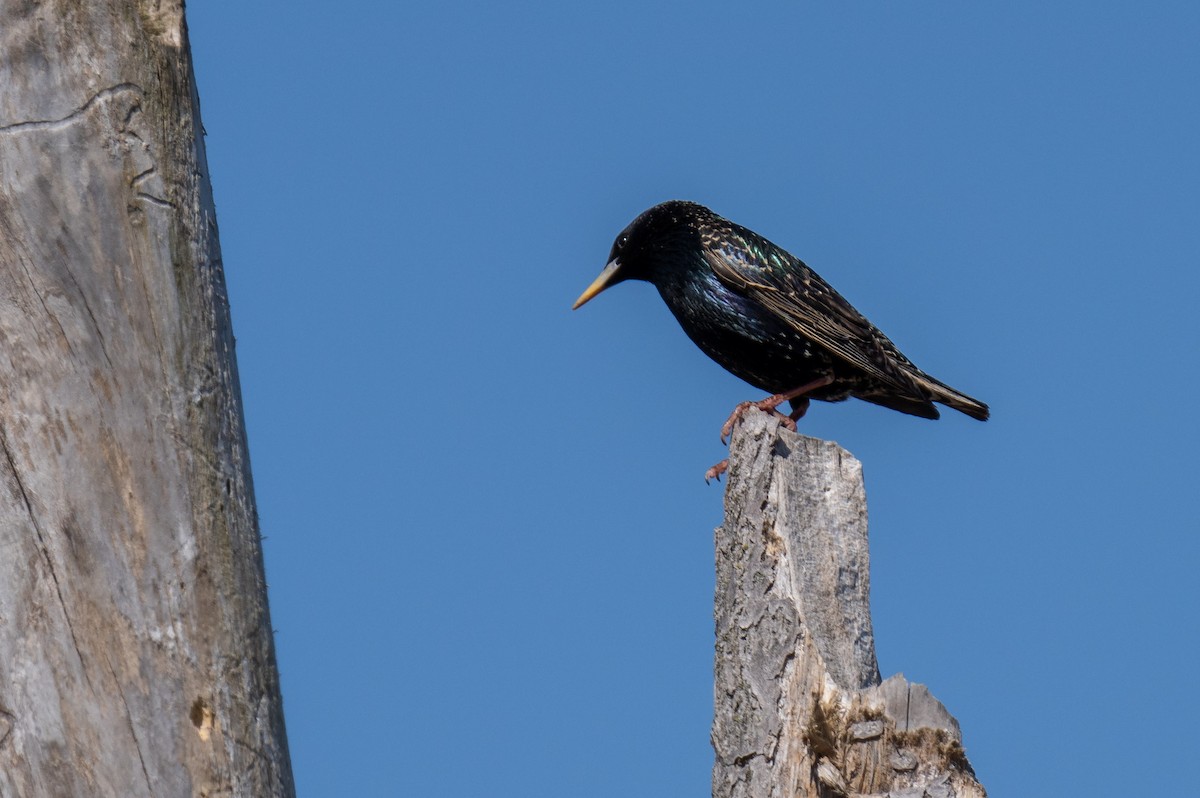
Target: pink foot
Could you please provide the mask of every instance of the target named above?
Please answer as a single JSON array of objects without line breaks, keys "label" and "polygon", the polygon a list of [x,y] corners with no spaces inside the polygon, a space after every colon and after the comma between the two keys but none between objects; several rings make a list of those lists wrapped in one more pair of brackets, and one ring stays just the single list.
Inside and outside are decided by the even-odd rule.
[{"label": "pink foot", "polygon": [[[777,416],[788,429],[796,431],[795,421],[804,415],[808,408],[809,402],[805,394],[832,383],[833,376],[825,376],[786,393],[776,394],[759,401],[747,401],[737,405],[723,426],[721,432],[721,440],[724,445],[748,408],[752,407],[769,412]],[[777,407],[785,402],[800,399],[790,416],[778,412]]]},{"label": "pink foot", "polygon": [[775,408],[782,402],[776,401],[778,395],[759,401],[748,401],[738,404],[722,427],[721,434],[721,444],[727,444],[727,440],[731,435],[734,428],[741,420],[745,412],[752,407],[769,412],[780,418],[783,423],[794,431],[796,429],[795,424],[789,417],[782,414]]},{"label": "pink foot", "polygon": [[705,473],[704,477],[707,485],[711,479],[716,479],[719,483],[721,475],[727,471],[729,466],[729,460],[725,459],[709,468]]}]

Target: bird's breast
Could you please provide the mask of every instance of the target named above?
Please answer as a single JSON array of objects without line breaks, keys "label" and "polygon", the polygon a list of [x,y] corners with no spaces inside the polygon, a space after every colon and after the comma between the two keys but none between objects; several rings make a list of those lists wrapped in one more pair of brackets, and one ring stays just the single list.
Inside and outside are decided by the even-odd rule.
[{"label": "bird's breast", "polygon": [[736,376],[768,392],[775,393],[789,390],[828,372],[831,366],[829,356],[809,339],[759,305],[734,292],[718,280],[714,274],[707,272],[694,279],[658,286],[661,295],[687,335],[706,354]]}]

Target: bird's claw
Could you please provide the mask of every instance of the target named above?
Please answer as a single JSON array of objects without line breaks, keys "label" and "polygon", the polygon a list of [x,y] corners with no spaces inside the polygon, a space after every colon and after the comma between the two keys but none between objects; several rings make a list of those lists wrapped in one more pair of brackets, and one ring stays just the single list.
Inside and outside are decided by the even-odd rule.
[{"label": "bird's claw", "polygon": [[777,417],[783,425],[792,431],[797,431],[796,423],[793,419],[777,410],[778,405],[783,401],[776,395],[760,401],[745,401],[737,405],[721,429],[721,441],[723,445],[727,444],[734,428],[741,420],[745,412],[751,407],[768,412]]},{"label": "bird's claw", "polygon": [[721,475],[727,471],[729,466],[729,460],[725,459],[706,470],[704,477],[707,485],[711,479],[716,479],[719,483]]},{"label": "bird's claw", "polygon": [[720,439],[723,445],[727,445],[728,441],[736,424],[740,422],[742,416],[748,408],[756,404],[755,402],[746,401],[738,404],[734,409],[722,427]]},{"label": "bird's claw", "polygon": [[[793,432],[797,431],[796,421],[804,415],[809,405],[809,399],[804,395],[813,390],[834,382],[832,376],[827,375],[787,393],[776,394],[759,401],[744,401],[737,405],[721,429],[721,443],[726,445],[731,437],[733,430],[740,421],[746,410],[752,407],[769,413],[775,416],[783,426]],[[706,484],[715,477],[719,482],[720,476],[729,468],[729,461],[726,459],[708,469],[705,474]],[[777,410],[780,404],[792,400],[794,410],[789,416]]]}]

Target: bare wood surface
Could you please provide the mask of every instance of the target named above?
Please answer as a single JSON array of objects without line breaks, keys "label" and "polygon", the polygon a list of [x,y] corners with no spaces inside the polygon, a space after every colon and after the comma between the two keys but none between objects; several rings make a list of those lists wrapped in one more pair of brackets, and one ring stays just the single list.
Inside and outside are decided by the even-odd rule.
[{"label": "bare wood surface", "polygon": [[86,3],[0,1],[0,796],[292,796],[292,785],[228,309],[182,5],[178,0],[90,0]]},{"label": "bare wood surface", "polygon": [[895,798],[980,798],[985,795],[965,756],[957,722],[925,687],[896,675],[881,683],[876,661],[869,606],[869,566],[866,503],[860,463],[836,444],[796,435],[762,411],[750,411],[733,436],[723,525],[716,530],[716,632],[713,797],[718,798],[774,798],[846,796],[891,796]]}]

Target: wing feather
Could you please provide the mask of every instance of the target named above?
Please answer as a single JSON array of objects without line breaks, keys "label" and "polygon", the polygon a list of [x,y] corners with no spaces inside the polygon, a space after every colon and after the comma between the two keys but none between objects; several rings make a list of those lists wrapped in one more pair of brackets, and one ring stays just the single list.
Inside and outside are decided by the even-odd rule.
[{"label": "wing feather", "polygon": [[923,399],[929,394],[920,387],[915,376],[924,374],[902,355],[892,342],[807,265],[759,236],[743,229],[739,231],[746,240],[746,247],[721,246],[704,248],[704,257],[718,278],[731,289],[765,306],[799,332],[870,378],[893,387],[899,392]]}]

